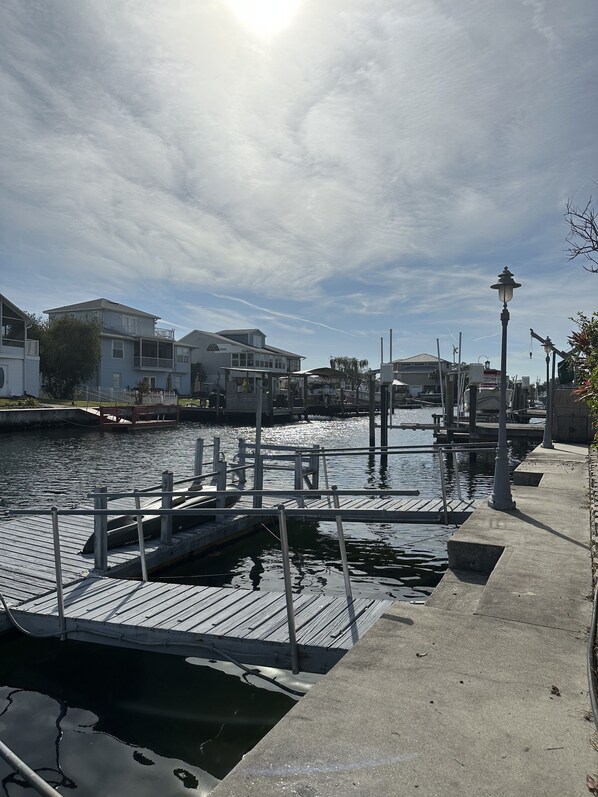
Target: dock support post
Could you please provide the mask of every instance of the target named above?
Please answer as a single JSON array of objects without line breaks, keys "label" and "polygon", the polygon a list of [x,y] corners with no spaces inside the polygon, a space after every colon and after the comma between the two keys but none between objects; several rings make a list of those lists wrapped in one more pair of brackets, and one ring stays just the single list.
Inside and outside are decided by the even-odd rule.
[{"label": "dock support post", "polygon": [[388,386],[383,384],[382,383],[380,388],[381,392],[380,428],[380,445],[383,450],[387,449],[388,443]]},{"label": "dock support post", "polygon": [[238,438],[238,465],[240,469],[238,472],[238,485],[240,489],[244,489],[246,484],[246,472],[245,468],[246,464],[246,442],[244,438]]},{"label": "dock support post", "polygon": [[280,504],[278,507],[279,513],[279,527],[281,544],[282,559],[285,589],[287,616],[291,661],[291,667],[293,674],[297,674],[299,670],[298,650],[297,645],[291,580],[291,576],[289,558],[289,551],[286,514],[284,505]]},{"label": "dock support post", "polygon": [[[294,489],[299,491],[303,490],[303,470],[302,453],[298,451],[295,454],[294,485]],[[302,496],[297,496],[297,502],[299,507],[303,508],[306,505]]]},{"label": "dock support post", "polygon": [[[337,529],[344,581],[346,594],[348,601],[353,601],[350,579],[344,534],[343,524],[341,515],[336,515],[336,521]],[[332,485],[334,507],[338,509],[340,508],[339,499],[337,492],[337,485]]]},{"label": "dock support post", "polygon": [[[217,472],[216,483],[217,491],[222,494],[217,496],[216,503],[216,508],[224,508],[226,505],[226,495],[225,495],[227,479],[227,461],[221,461],[216,465]],[[216,523],[221,523],[226,522],[226,516],[218,514],[216,518]]]},{"label": "dock support post", "polygon": [[267,394],[268,398],[267,402],[268,422],[270,426],[274,426],[274,404],[273,385],[273,381],[272,374],[268,372],[267,379]]},{"label": "dock support post", "polygon": [[145,552],[143,525],[143,518],[140,505],[140,498],[138,490],[134,490],[134,497],[136,512],[136,517],[138,537],[142,575],[142,581],[147,583],[148,579]]},{"label": "dock support post", "polygon": [[309,420],[308,395],[308,379],[307,375],[303,375],[303,399],[304,415],[304,419],[306,422]]},{"label": "dock support post", "polygon": [[373,374],[370,372],[368,380],[368,386],[369,394],[368,392],[369,406],[369,447],[373,449],[376,445],[375,424],[375,382]]},{"label": "dock support post", "polygon": [[447,496],[445,472],[443,457],[443,452],[442,448],[438,448],[437,452],[441,486],[444,518],[445,525],[448,525],[448,511]]},{"label": "dock support post", "polygon": [[453,374],[449,373],[446,377],[446,388],[445,403],[446,409],[445,424],[448,442],[451,442],[453,438],[454,416],[454,381]]},{"label": "dock support post", "polygon": [[318,453],[319,449],[318,445],[311,446],[314,450],[314,454],[310,455],[310,467],[312,479],[311,489],[318,490],[319,486],[319,470],[320,458]]},{"label": "dock support post", "polygon": [[[108,519],[106,514],[98,514],[94,516],[94,569],[101,573],[107,572],[107,533]],[[101,487],[94,490],[94,510],[107,510],[107,487]]]},{"label": "dock support post", "polygon": [[[476,423],[478,387],[476,383],[469,386],[469,444],[476,442],[477,438]],[[470,450],[469,455],[469,463],[475,463],[477,456],[475,450]]]},{"label": "dock support post", "polygon": [[57,598],[59,618],[60,636],[61,641],[66,640],[66,627],[64,611],[64,601],[61,556],[58,519],[58,510],[56,506],[52,506],[51,509],[52,514],[53,542],[55,566]]},{"label": "dock support post", "polygon": [[201,476],[203,467],[203,456],[204,442],[203,438],[198,438],[196,442],[195,452],[194,469],[194,476]]},{"label": "dock support post", "polygon": [[[320,446],[321,455],[322,467],[324,478],[324,482],[326,491],[330,490],[329,485],[329,480],[326,455],[324,446]],[[329,494],[327,497],[327,503],[329,507],[331,504],[331,500]]]},{"label": "dock support post", "polygon": [[[162,509],[171,510],[173,505],[173,473],[167,470],[162,473]],[[161,515],[161,542],[166,545],[172,545],[173,523],[173,514]]]},{"label": "dock support post", "polygon": [[[254,490],[263,490],[263,461],[261,449],[262,417],[262,407],[263,399],[261,379],[256,379],[257,400],[256,405],[256,428],[254,458]],[[253,508],[259,508],[262,506],[262,497],[258,495],[254,495],[253,500]]]},{"label": "dock support post", "polygon": [[[217,467],[220,460],[220,437],[216,435],[213,439],[213,451],[212,470],[213,474],[217,472]],[[212,484],[217,484],[217,477],[214,476],[212,479]]]}]

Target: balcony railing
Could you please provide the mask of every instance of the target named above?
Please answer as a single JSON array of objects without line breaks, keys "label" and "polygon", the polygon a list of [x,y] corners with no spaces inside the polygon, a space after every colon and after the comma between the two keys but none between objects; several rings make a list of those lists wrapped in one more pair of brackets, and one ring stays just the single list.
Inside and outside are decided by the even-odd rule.
[{"label": "balcony railing", "polygon": [[174,370],[174,364],[172,358],[144,357],[135,356],[134,359],[134,367],[139,368],[153,368]]},{"label": "balcony railing", "polygon": [[2,346],[5,347],[24,348],[24,341],[21,339],[15,339],[6,337],[2,337]]},{"label": "balcony railing", "polygon": [[175,330],[171,329],[156,327],[155,330],[155,336],[158,337],[167,339],[174,340],[175,336]]}]

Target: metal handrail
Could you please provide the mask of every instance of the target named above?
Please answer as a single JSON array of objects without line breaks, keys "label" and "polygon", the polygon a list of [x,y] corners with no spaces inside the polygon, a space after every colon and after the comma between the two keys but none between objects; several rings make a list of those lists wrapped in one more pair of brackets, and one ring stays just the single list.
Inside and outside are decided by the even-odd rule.
[{"label": "metal handrail", "polygon": [[299,673],[299,665],[293,601],[289,556],[289,549],[286,516],[286,510],[283,504],[278,506],[279,527],[285,590],[285,600],[287,612],[287,620],[291,658],[291,667],[293,675]]},{"label": "metal handrail", "polygon": [[0,756],[27,781],[27,783],[39,793],[45,797],[56,797],[60,794],[42,778],[6,745],[0,740]]},{"label": "metal handrail", "polygon": [[[378,489],[372,488],[340,489],[302,489],[282,489],[250,490],[239,491],[238,496],[250,496],[254,495],[269,496],[286,496],[293,497],[297,496],[334,495],[374,496],[378,495],[393,496],[416,496],[422,494],[416,489],[410,489],[398,490],[382,488]],[[143,497],[160,497],[164,495],[179,496],[195,496],[199,493],[192,491],[174,491],[160,491],[143,493]],[[123,498],[133,497],[140,492],[134,491],[106,493],[107,497],[112,500]],[[210,496],[230,495],[230,490],[215,490],[206,494]],[[7,509],[8,513],[22,513],[26,514],[28,510]],[[121,509],[109,510],[113,514],[124,514],[125,510]],[[94,497],[95,493],[89,493],[87,497]],[[60,510],[60,512],[67,511],[77,511],[75,510]]]},{"label": "metal handrail", "polygon": [[[182,516],[209,515],[234,516],[242,515],[250,517],[266,517],[276,515],[277,507],[249,507],[245,508],[225,507],[208,507],[210,508],[172,509],[145,508],[141,511],[144,515],[163,516],[167,515]],[[345,518],[350,519],[359,518],[365,510],[361,508],[345,508],[341,506],[340,509],[330,508],[285,508],[289,517],[322,519],[323,520],[334,520],[339,513]],[[107,517],[123,514],[123,510],[72,510],[58,510],[58,515],[69,516],[86,516]],[[27,510],[11,510],[11,514],[42,516],[52,514],[50,509],[29,509]],[[134,514],[136,509],[132,508],[129,514]],[[382,514],[387,510],[381,509]],[[471,501],[471,506],[475,502]]]}]

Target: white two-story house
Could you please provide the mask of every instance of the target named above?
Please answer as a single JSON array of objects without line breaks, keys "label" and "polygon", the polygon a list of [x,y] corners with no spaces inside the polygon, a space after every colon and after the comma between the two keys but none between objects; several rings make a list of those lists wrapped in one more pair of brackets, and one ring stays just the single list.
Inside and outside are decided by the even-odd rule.
[{"label": "white two-story house", "polygon": [[28,395],[38,396],[40,387],[39,348],[39,340],[29,340],[27,332],[30,325],[30,320],[28,316],[0,293],[0,396],[4,397]]}]

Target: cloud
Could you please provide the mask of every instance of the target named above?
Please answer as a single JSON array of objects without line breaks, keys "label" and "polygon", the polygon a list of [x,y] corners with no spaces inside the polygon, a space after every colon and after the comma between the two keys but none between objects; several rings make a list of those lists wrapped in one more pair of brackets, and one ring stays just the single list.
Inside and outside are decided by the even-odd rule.
[{"label": "cloud", "polygon": [[[529,268],[548,279],[564,266],[563,201],[588,184],[588,164],[596,163],[598,110],[592,100],[596,63],[594,34],[598,13],[593,0],[579,0],[574,15],[567,6],[538,0],[491,2],[424,0],[302,0],[291,22],[276,35],[259,39],[238,20],[224,0],[128,0],[54,0],[49,4],[4,0],[0,7],[0,153],[4,170],[0,210],[0,257],[6,294],[23,303],[47,306],[107,295],[140,307],[151,298],[158,312],[195,327],[184,307],[198,305],[207,328],[241,325],[248,315],[259,313],[281,332],[307,330],[372,340],[397,317],[420,336],[442,319],[478,335],[490,312],[489,282],[507,262],[518,276]],[[567,283],[562,294],[542,292],[552,309],[567,294],[572,304],[588,300]],[[245,299],[244,312],[234,312],[230,301]],[[205,297],[220,294],[217,308]]]}]

